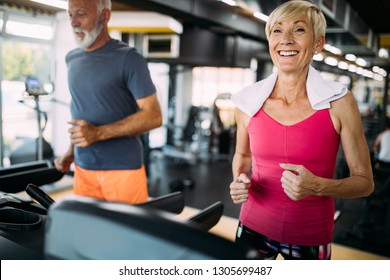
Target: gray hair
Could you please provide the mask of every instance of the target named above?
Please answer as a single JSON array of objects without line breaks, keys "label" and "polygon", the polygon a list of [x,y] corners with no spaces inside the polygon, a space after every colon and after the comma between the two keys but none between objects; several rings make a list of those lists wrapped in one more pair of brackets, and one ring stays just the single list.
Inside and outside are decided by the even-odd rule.
[{"label": "gray hair", "polygon": [[111,10],[112,6],[111,0],[100,0],[99,9],[100,14],[103,10],[104,9],[106,9]]}]

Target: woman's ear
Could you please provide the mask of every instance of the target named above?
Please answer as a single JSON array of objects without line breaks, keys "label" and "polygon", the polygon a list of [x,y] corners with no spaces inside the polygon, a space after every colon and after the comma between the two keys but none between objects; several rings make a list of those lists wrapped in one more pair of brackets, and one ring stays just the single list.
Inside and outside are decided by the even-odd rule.
[{"label": "woman's ear", "polygon": [[315,46],[315,53],[319,53],[323,50],[325,43],[325,38],[326,37],[322,36],[321,37],[317,39]]}]

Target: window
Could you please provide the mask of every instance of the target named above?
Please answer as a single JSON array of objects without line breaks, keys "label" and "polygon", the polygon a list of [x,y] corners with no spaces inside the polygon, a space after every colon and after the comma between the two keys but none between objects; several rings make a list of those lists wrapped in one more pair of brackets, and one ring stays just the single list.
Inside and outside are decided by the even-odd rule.
[{"label": "window", "polygon": [[193,69],[193,91],[192,104],[195,106],[202,106],[211,107],[219,94],[226,94],[224,93],[234,94],[245,86],[255,82],[255,74],[253,70],[240,68],[226,68],[204,67],[197,67]]},{"label": "window", "polygon": [[52,46],[54,17],[24,12],[17,10],[5,9],[0,11],[1,38],[0,42],[1,58],[0,67],[1,71],[0,80],[1,90],[0,94],[1,102],[1,144],[1,151],[0,155],[1,165],[5,166],[39,159],[38,154],[38,136],[42,135],[48,143],[51,139],[51,124],[50,117],[52,104],[49,93],[36,99],[27,93],[25,83],[28,76],[35,76],[43,86],[46,92],[50,93],[53,89],[51,81],[52,63]]}]

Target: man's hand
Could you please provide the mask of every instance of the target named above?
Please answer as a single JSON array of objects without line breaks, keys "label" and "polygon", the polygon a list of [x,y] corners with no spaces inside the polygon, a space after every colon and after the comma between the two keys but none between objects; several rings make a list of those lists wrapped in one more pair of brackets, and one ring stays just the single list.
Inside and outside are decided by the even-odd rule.
[{"label": "man's hand", "polygon": [[71,134],[70,135],[71,143],[77,146],[78,147],[87,147],[99,141],[99,136],[100,132],[98,127],[84,120],[73,120],[69,122],[67,122],[73,126],[67,131]]},{"label": "man's hand", "polygon": [[71,155],[66,154],[62,156],[55,159],[54,162],[55,166],[57,170],[63,173],[67,173],[70,171],[70,167],[74,160],[73,156]]}]

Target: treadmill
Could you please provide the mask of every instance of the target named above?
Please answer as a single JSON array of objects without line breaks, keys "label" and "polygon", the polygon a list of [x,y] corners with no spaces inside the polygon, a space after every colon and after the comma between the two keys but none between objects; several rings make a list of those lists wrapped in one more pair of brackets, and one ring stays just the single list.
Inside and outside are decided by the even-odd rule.
[{"label": "treadmill", "polygon": [[[116,202],[110,202],[81,196],[73,195],[56,202],[39,187],[61,179],[63,174],[57,171],[51,162],[44,161],[24,164],[0,170],[0,258],[4,260],[11,259],[68,259],[72,260],[85,259],[186,259],[249,259],[256,258],[256,252],[250,248],[244,248],[228,240],[207,232],[217,224],[222,216],[224,207],[219,200],[185,220],[179,219],[176,215],[181,213],[185,207],[184,196],[180,191],[151,199],[147,202],[133,205]],[[17,195],[23,190],[32,198],[27,198]]]}]

